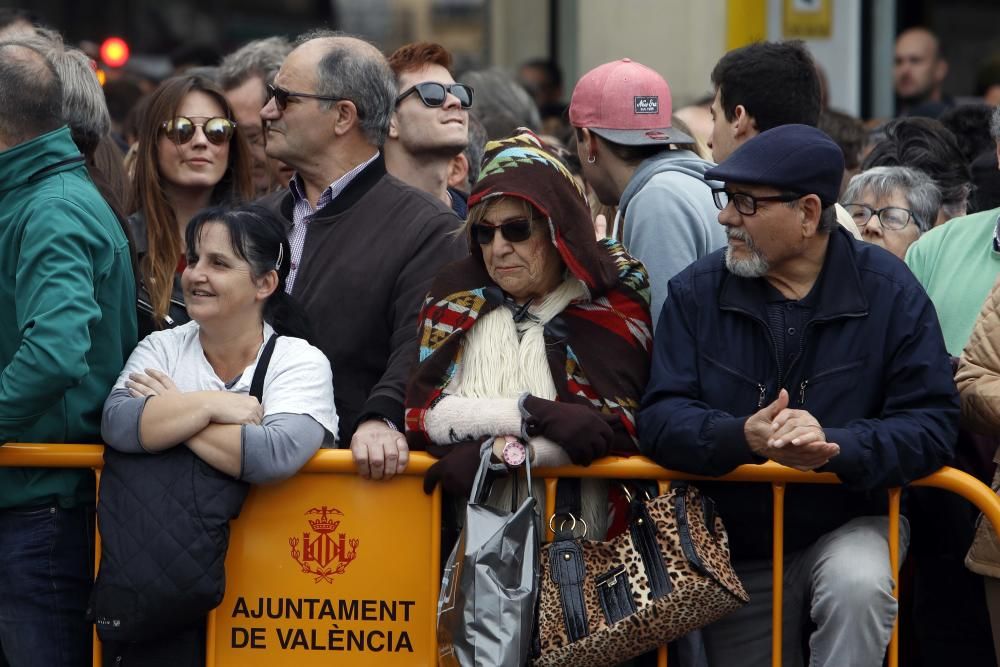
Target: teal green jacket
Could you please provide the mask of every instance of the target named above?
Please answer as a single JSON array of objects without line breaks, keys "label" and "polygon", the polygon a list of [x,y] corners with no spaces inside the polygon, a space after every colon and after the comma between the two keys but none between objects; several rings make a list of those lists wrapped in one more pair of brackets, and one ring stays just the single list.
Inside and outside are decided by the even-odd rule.
[{"label": "teal green jacket", "polygon": [[[98,443],[102,405],[136,342],[135,290],[127,242],[118,221],[89,178],[81,156],[66,127],[0,152],[0,435],[0,442]],[[66,507],[93,499],[93,474],[88,470],[0,468],[0,508],[32,506],[55,501]]]}]

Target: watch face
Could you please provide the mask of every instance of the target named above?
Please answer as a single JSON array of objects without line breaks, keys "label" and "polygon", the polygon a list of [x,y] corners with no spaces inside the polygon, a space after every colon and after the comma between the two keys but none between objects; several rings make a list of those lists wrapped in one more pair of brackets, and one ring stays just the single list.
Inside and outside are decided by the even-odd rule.
[{"label": "watch face", "polygon": [[520,441],[513,441],[508,443],[504,446],[503,453],[503,457],[506,464],[510,466],[518,466],[525,462],[526,454],[525,446]]}]

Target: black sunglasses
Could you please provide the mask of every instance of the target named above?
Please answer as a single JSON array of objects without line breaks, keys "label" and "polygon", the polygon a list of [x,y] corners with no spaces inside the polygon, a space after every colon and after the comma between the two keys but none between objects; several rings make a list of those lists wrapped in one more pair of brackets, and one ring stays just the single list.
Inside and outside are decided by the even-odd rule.
[{"label": "black sunglasses", "polygon": [[410,87],[398,96],[396,100],[397,107],[408,95],[416,92],[425,106],[433,108],[443,106],[449,92],[459,99],[462,109],[469,109],[472,105],[474,91],[472,87],[461,83],[444,84],[436,82],[423,82]]},{"label": "black sunglasses", "polygon": [[479,223],[470,224],[470,232],[473,239],[480,245],[487,245],[493,242],[496,230],[500,231],[502,237],[509,242],[514,243],[526,241],[532,235],[532,220],[527,218],[515,218],[498,225]]},{"label": "black sunglasses", "polygon": [[276,105],[279,111],[285,111],[290,97],[308,98],[332,102],[345,101],[347,98],[320,95],[308,93],[289,91],[273,84],[266,84],[266,94],[265,105],[270,102],[272,98],[275,99]]},{"label": "black sunglasses", "polygon": [[196,127],[201,127],[207,140],[215,145],[221,145],[227,143],[232,137],[236,127],[236,123],[226,118],[218,117],[192,117],[203,122],[196,122],[191,117],[179,116],[173,119],[165,121],[161,124],[161,130],[172,142],[178,145],[186,144],[194,138]]}]

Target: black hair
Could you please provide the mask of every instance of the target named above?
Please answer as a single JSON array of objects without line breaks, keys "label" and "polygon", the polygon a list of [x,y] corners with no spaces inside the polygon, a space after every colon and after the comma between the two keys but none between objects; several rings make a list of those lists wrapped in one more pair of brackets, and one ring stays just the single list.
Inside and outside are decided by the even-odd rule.
[{"label": "black hair", "polygon": [[58,74],[45,56],[32,47],[13,43],[0,46],[0,137],[10,146],[19,144],[52,131],[63,125],[62,107],[63,103],[62,84]]},{"label": "black hair", "polygon": [[831,137],[837,144],[844,155],[846,170],[858,169],[861,161],[861,156],[867,136],[863,123],[855,117],[843,112],[832,109],[823,109],[819,117],[818,128]]},{"label": "black hair", "polygon": [[264,304],[263,317],[279,334],[301,338],[312,343],[312,331],[305,313],[296,301],[284,291],[291,264],[291,249],[287,239],[285,226],[275,214],[266,208],[252,204],[230,207],[217,206],[204,209],[193,217],[186,228],[185,238],[188,254],[193,253],[202,229],[207,223],[221,223],[227,228],[234,253],[249,264],[252,277],[257,280],[272,270],[277,272],[279,285]]},{"label": "black hair", "polygon": [[922,171],[933,179],[941,191],[943,208],[949,217],[965,215],[968,198],[971,192],[971,170],[962,153],[955,135],[937,120],[923,117],[903,117],[891,121],[884,126],[884,135],[862,162],[862,171],[878,166],[907,166]]},{"label": "black hair", "polygon": [[37,27],[41,22],[37,15],[27,10],[16,8],[0,8],[0,29],[10,26],[19,22],[25,22]]},{"label": "black hair", "polygon": [[563,75],[560,67],[555,61],[543,58],[535,58],[527,61],[521,64],[520,68],[529,68],[541,70],[545,73],[549,85],[553,88],[557,88],[563,85]]},{"label": "black hair", "polygon": [[728,52],[717,63],[711,74],[711,81],[719,92],[721,106],[726,119],[731,122],[734,118],[736,106],[742,105],[754,120],[758,131],[762,132],[784,124],[803,124],[816,127],[821,107],[821,86],[814,61],[801,40],[778,42],[757,42]]},{"label": "black hair", "polygon": [[996,145],[990,132],[990,124],[995,108],[986,104],[965,104],[949,109],[937,119],[953,133],[958,142],[959,147],[967,162],[971,163],[981,154],[988,151],[994,152]]}]

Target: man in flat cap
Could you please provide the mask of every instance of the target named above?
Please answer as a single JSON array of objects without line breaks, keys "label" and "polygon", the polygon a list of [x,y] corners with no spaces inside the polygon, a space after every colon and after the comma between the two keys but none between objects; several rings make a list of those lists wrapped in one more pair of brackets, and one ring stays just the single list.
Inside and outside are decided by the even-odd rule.
[{"label": "man in flat cap", "polygon": [[[654,348],[651,378],[638,420],[642,451],[666,467],[711,476],[725,475],[741,465],[772,461],[801,470],[836,473],[843,485],[790,485],[785,493],[783,640],[784,664],[802,664],[803,632],[810,619],[815,627],[809,639],[810,665],[881,665],[897,611],[887,545],[887,488],[902,485],[936,470],[951,457],[958,426],[958,401],[940,328],[929,298],[902,262],[880,247],[856,241],[837,224],[834,212],[844,161],[838,146],[817,128],[796,124],[773,127],[743,144],[704,177],[725,183],[713,191],[728,245],[694,263],[671,280]],[[771,661],[772,491],[768,484],[704,483],[703,490],[713,498],[727,526],[734,563],[752,597],[750,605],[703,630],[710,665],[769,665]],[[902,554],[909,542],[906,518],[899,523]]]}]

